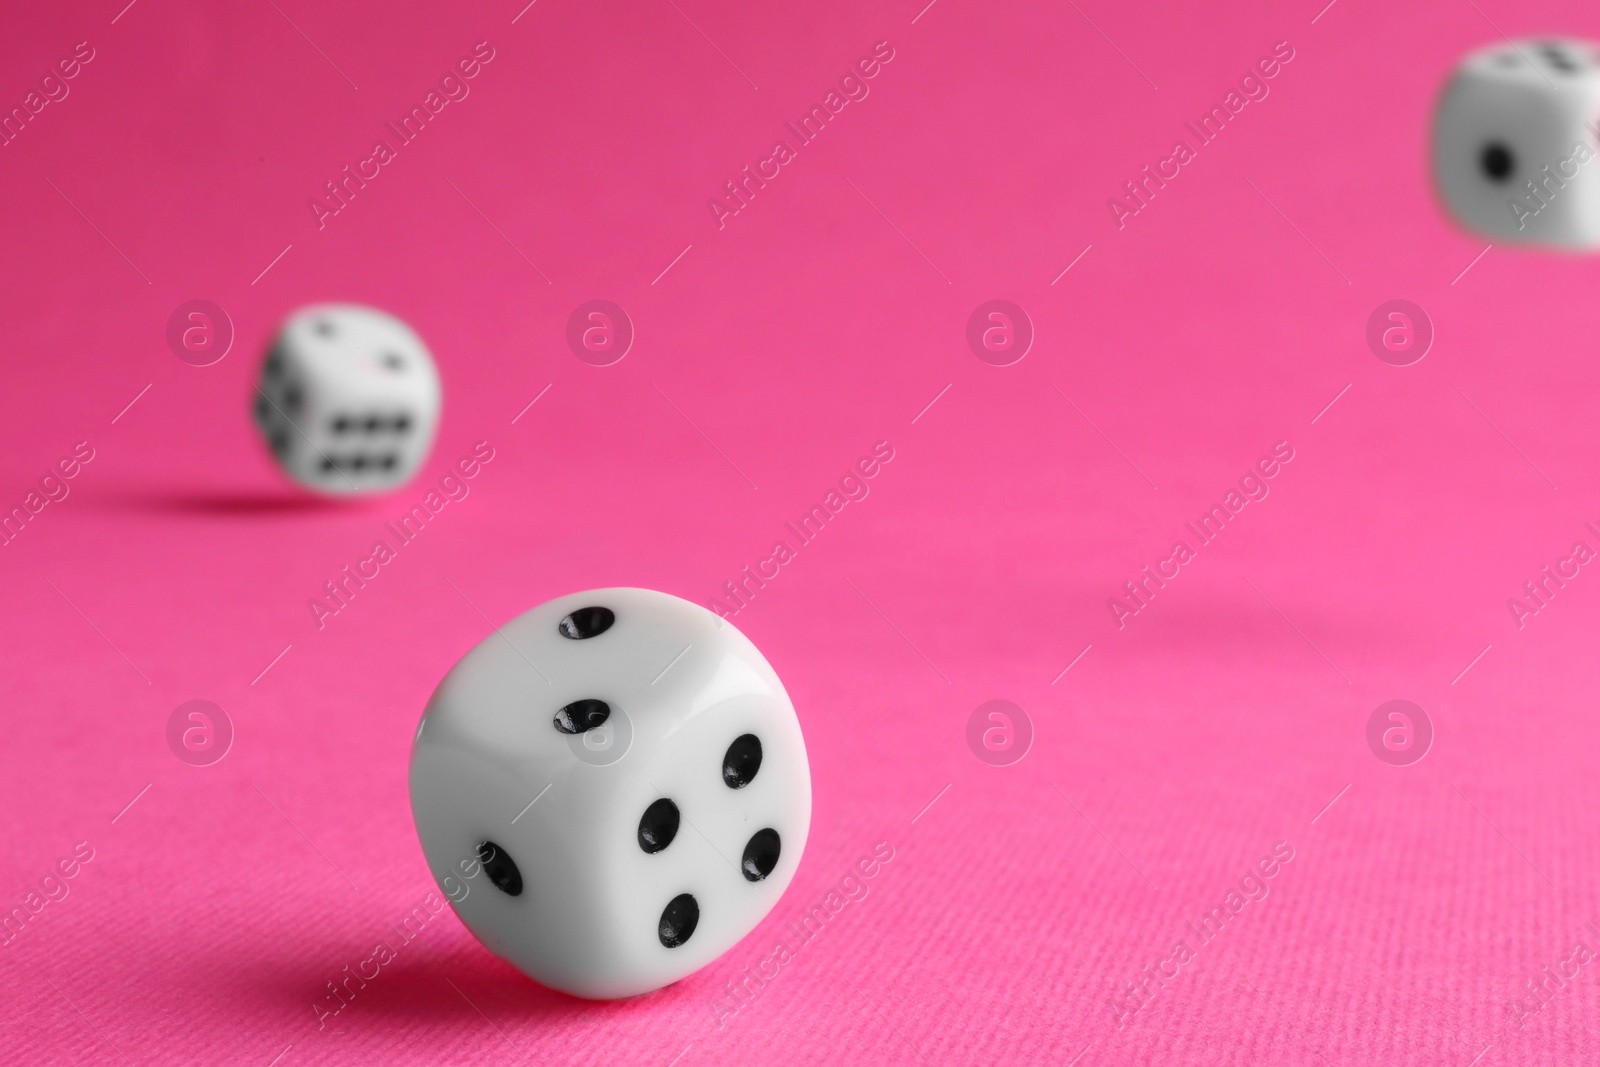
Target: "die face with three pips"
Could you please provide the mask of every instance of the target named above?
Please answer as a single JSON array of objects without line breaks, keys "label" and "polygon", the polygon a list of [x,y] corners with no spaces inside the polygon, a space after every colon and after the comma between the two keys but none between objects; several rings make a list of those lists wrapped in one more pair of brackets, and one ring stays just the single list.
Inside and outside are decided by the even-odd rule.
[{"label": "die face with three pips", "polygon": [[1454,72],[1440,100],[1434,120],[1433,165],[1436,186],[1449,212],[1463,225],[1494,240],[1577,250],[1600,247],[1600,60],[1600,54],[1590,42],[1561,39],[1532,39],[1499,43],[1468,55]]},{"label": "die face with three pips", "polygon": [[345,496],[386,491],[408,482],[430,451],[440,411],[440,384],[434,360],[418,335],[397,318],[372,308],[346,304],[322,304],[300,309],[284,323],[265,360],[252,399],[254,419],[279,467],[293,480],[322,495]]},{"label": "die face with three pips", "polygon": [[654,990],[695,972],[738,942],[771,910],[792,878],[808,834],[811,804],[809,769],[798,719],[777,675],[758,650],[729,623],[699,606],[663,593],[622,587],[560,597],[517,617],[483,640],[453,667],[430,699],[414,743],[410,776],[413,813],[430,870],[463,922],[489,949],[544,984],[585,998],[621,998]]}]

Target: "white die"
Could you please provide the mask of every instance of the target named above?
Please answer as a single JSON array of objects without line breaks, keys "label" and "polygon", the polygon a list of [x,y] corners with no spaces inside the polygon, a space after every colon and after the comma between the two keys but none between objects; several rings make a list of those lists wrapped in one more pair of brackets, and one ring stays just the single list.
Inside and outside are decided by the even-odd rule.
[{"label": "white die", "polygon": [[734,946],[774,907],[796,870],[810,828],[810,773],[798,719],[778,676],[754,645],[730,624],[698,605],[655,591],[618,587],[558,597],[510,621],[469,651],[447,674],[429,701],[414,742],[409,775],[413,815],[430,870],[461,919],[485,946],[543,984],[585,998],[621,998],[651,991],[689,975]]},{"label": "white die", "polygon": [[428,455],[438,421],[441,395],[437,370],[425,344],[405,323],[381,311],[359,305],[327,304],[301,308],[284,323],[265,361],[254,399],[255,420],[279,464],[291,478],[314,490],[335,496],[384,491],[407,482]]},{"label": "white die", "polygon": [[1600,54],[1590,42],[1539,38],[1496,45],[1472,53],[1457,68],[1440,101],[1435,117],[1433,151],[1436,185],[1448,209],[1462,225],[1497,240],[1578,249],[1600,246],[1600,160],[1596,160],[1596,122],[1600,117]]}]

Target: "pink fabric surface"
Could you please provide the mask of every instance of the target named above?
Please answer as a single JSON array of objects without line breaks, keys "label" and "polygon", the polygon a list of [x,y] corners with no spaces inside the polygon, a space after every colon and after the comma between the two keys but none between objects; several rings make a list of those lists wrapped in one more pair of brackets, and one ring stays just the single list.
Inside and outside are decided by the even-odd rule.
[{"label": "pink fabric surface", "polygon": [[[1534,614],[1517,618],[1507,601],[1596,535],[1597,261],[1491,248],[1443,219],[1430,190],[1425,145],[1434,95],[1459,55],[1506,32],[1600,36],[1591,4],[1152,4],[611,2],[329,5],[115,1],[14,10],[0,42],[0,103],[13,107],[82,40],[94,54],[0,153],[6,220],[0,490],[8,510],[81,441],[94,456],[0,554],[7,743],[0,747],[0,905],[18,907],[64,859],[76,873],[0,952],[0,1060],[68,1064],[1257,1064],[1584,1064],[1598,1056],[1596,693],[1600,581],[1585,564]],[[404,940],[393,928],[433,890],[410,823],[405,764],[419,711],[443,672],[494,625],[556,594],[606,585],[645,585],[706,603],[752,566],[879,441],[894,458],[734,616],[790,687],[813,759],[816,815],[799,876],[767,922],[703,973],[632,1003],[588,1004],[540,988],[488,954],[446,909]],[[446,398],[434,457],[412,486],[367,503],[307,500],[278,477],[245,416],[264,343],[290,309],[320,299],[373,303],[414,324],[439,360]],[[321,629],[306,603],[480,440],[495,458]],[[1121,227],[1108,205],[1281,41],[1293,52],[1254,100]],[[483,41],[494,58],[322,226],[307,205]],[[1121,628],[1106,603],[1171,549],[1279,441],[1294,457]],[[237,333],[226,359],[195,368],[167,350],[167,316],[191,298],[225,307]],[[1421,304],[1437,332],[1424,360],[1396,368],[1366,348],[1368,314],[1396,297]],[[566,347],[567,316],[597,297],[625,307],[637,336],[620,363],[588,366]],[[220,763],[190,767],[167,748],[167,718],[193,698],[220,704],[237,734]],[[1020,363],[987,365],[965,343],[971,311],[991,298],[1020,304],[1037,333]],[[1420,763],[1389,766],[1367,746],[1368,717],[1393,698],[1420,705],[1437,735]],[[972,710],[996,698],[1024,708],[1034,739],[1019,763],[988,766],[967,745]],[[881,41],[893,52],[812,144],[787,131]],[[706,202],[783,139],[794,156],[722,224]],[[1190,930],[1275,849],[1290,854],[1211,941]],[[790,927],[875,851],[890,855],[808,942]],[[396,957],[319,1027],[319,1003],[383,939]],[[1125,993],[1149,968],[1170,974],[1135,1012]]]}]

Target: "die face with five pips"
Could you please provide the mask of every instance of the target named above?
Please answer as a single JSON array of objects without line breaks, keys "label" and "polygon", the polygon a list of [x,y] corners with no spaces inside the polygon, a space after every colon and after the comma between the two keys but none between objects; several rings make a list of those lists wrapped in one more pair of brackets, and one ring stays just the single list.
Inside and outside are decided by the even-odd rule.
[{"label": "die face with five pips", "polygon": [[777,675],[758,650],[729,623],[699,606],[660,592],[622,588],[581,593],[548,602],[502,626],[465,655],[434,692],[416,736],[410,774],[413,811],[430,870],[462,920],[487,947],[545,985],[589,998],[621,998],[654,990],[696,971],[736,944],[771,910],[792,878],[808,835],[811,805],[809,767],[797,717]]},{"label": "die face with five pips", "polygon": [[289,477],[318,493],[340,496],[386,491],[408,482],[429,453],[440,411],[440,383],[432,357],[418,335],[397,318],[372,308],[345,304],[323,304],[300,309],[284,323],[265,360],[252,398],[254,419],[276,461]]}]

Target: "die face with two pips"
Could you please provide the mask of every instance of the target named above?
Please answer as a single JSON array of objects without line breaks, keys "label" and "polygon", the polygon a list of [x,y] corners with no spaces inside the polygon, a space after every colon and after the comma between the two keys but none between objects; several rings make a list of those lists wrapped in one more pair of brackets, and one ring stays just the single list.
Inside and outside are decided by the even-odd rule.
[{"label": "die face with two pips", "polygon": [[1600,245],[1600,164],[1596,125],[1600,120],[1600,55],[1593,44],[1576,40],[1532,39],[1498,44],[1472,53],[1458,66],[1440,100],[1434,120],[1433,159],[1436,186],[1449,211],[1463,225],[1495,240],[1582,250]]},{"label": "die face with two pips", "polygon": [[463,922],[488,948],[543,984],[586,998],[621,998],[655,990],[696,971],[736,944],[772,909],[795,873],[809,829],[811,796],[805,747],[793,706],[768,661],[732,624],[685,600],[643,589],[606,589],[557,598],[503,625],[464,656],[440,684],[427,707],[414,744],[410,777],[413,813],[430,870]]},{"label": "die face with two pips", "polygon": [[432,357],[418,335],[397,318],[372,308],[345,304],[326,304],[302,308],[285,322],[268,353],[253,398],[254,419],[276,461],[289,477],[316,492],[339,496],[386,491],[410,480],[429,452],[439,416],[441,387]]}]

